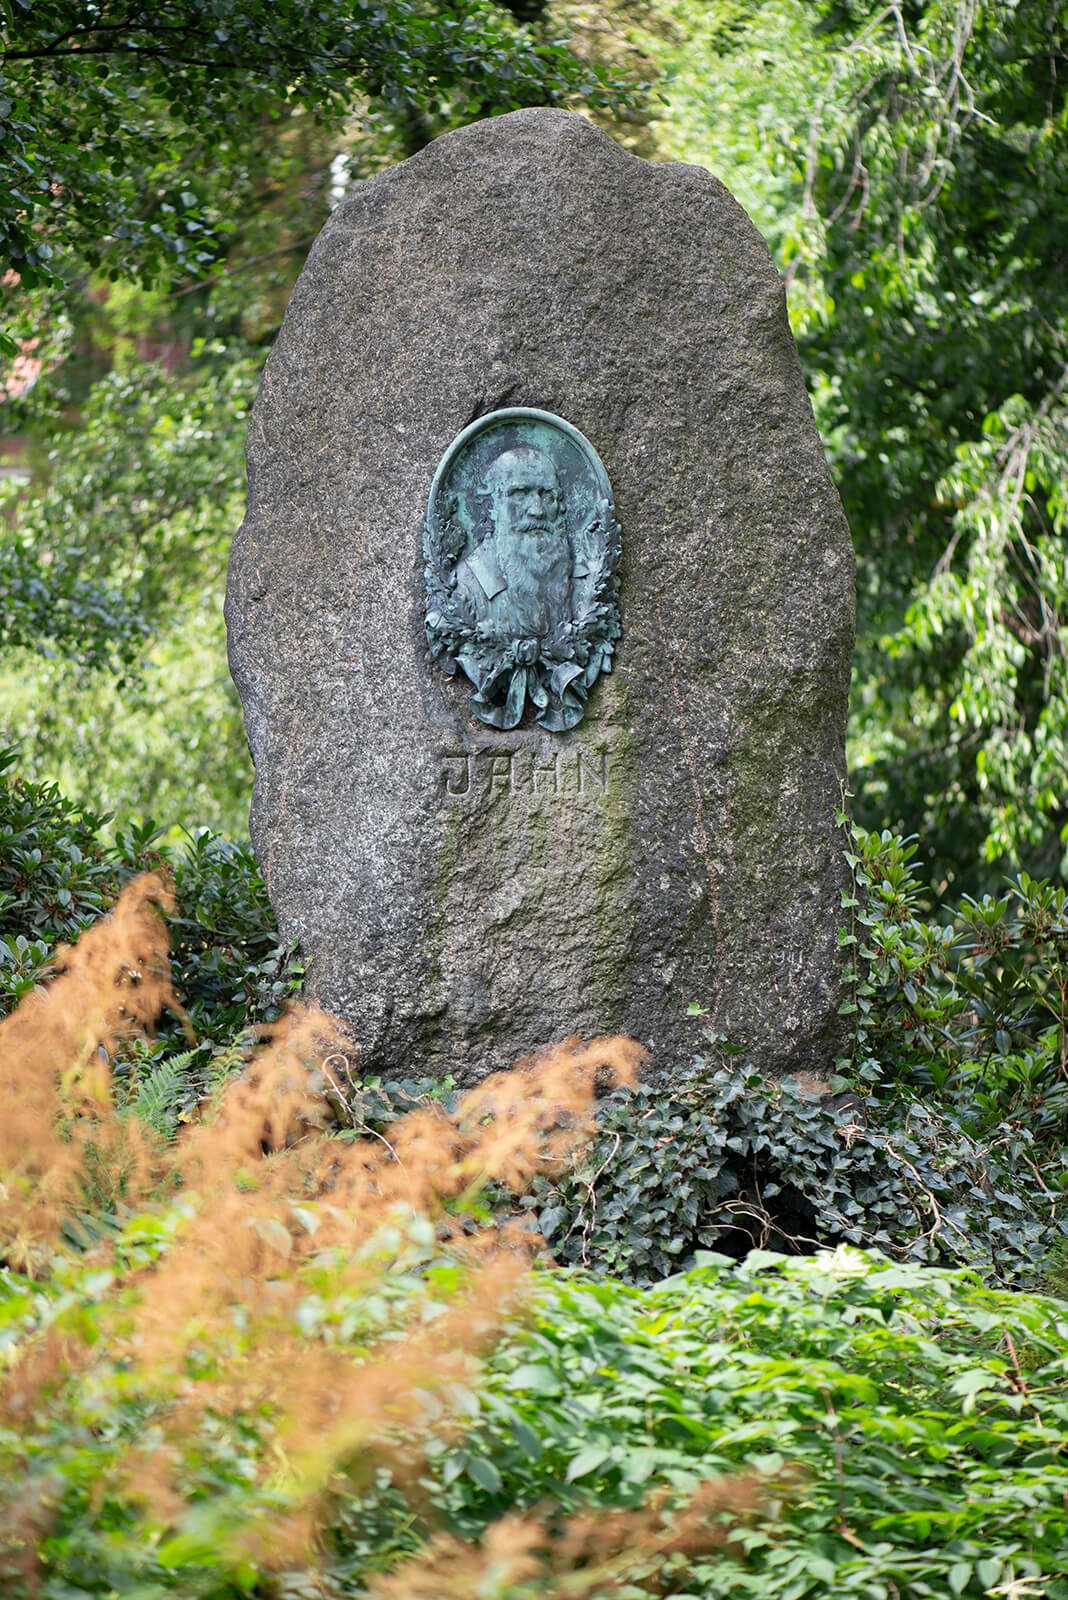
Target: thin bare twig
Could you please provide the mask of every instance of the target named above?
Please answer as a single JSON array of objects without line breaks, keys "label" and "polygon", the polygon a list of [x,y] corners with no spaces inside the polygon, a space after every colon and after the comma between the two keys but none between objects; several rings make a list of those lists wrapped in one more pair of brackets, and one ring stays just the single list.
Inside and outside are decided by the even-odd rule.
[{"label": "thin bare twig", "polygon": [[590,1237],[595,1220],[597,1207],[596,1184],[614,1157],[621,1141],[621,1134],[617,1131],[614,1135],[613,1145],[601,1165],[588,1181],[584,1180],[591,1206],[589,1217],[583,1229],[581,1253],[583,1265],[589,1266],[588,1246]]},{"label": "thin bare twig", "polygon": [[1013,1386],[1037,1417],[1041,1418],[1041,1412],[1032,1398],[1022,1372],[1015,1345],[1009,1330],[1004,1328],[1004,1342],[1011,1360],[1015,1375]]},{"label": "thin bare twig", "polygon": [[267,252],[262,253],[208,275],[171,292],[169,298],[181,298],[204,287],[247,271],[264,262],[302,249],[311,244],[317,236],[313,234],[301,238],[289,244]]}]

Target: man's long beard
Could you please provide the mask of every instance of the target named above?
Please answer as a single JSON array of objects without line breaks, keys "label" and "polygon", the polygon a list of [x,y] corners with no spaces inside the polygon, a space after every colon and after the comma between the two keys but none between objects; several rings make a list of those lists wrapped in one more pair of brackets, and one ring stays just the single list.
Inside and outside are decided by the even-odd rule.
[{"label": "man's long beard", "polygon": [[513,534],[505,576],[511,584],[522,575],[538,581],[559,578],[568,572],[570,565],[570,549],[557,531],[549,527],[518,529]]}]

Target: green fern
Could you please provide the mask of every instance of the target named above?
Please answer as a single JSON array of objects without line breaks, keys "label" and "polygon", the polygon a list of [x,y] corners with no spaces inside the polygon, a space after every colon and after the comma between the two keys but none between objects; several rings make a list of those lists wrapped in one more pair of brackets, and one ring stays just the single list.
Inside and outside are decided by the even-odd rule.
[{"label": "green fern", "polygon": [[215,1049],[206,1067],[204,1075],[204,1089],[206,1095],[215,1095],[234,1077],[240,1074],[247,1067],[256,1039],[257,1029],[243,1031],[228,1045]]},{"label": "green fern", "polygon": [[200,1051],[198,1047],[160,1059],[139,1083],[129,1107],[133,1114],[161,1137],[167,1139],[173,1138],[177,1130],[188,1085],[188,1068]]}]

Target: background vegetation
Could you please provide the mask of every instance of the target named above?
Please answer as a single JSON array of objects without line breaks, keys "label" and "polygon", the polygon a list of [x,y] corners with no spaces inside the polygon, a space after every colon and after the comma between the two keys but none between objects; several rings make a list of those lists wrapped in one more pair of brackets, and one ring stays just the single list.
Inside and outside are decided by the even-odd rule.
[{"label": "background vegetation", "polygon": [[[57,0],[0,0],[0,230],[4,238],[0,658],[0,1251],[0,1588],[50,1596],[532,1596],[1068,1595],[1066,1116],[1068,1105],[1066,347],[1068,19],[1059,0],[511,0],[177,0],[118,8]],[[630,1083],[591,1099],[598,1064],[628,1079],[636,1062],[618,1044],[552,1057],[471,1100],[446,1081],[362,1082],[326,1020],[284,1011],[301,987],[298,953],[282,948],[245,834],[250,772],[220,621],[226,549],[241,512],[246,411],[306,249],[343,189],[456,124],[525,103],[579,106],[639,155],[708,165],[748,206],[783,272],[806,377],[857,545],[861,628],[850,720],[853,879],[839,933],[853,1037],[825,1095],[767,1082],[722,1039],[654,1095]]]},{"label": "background vegetation", "polygon": [[226,547],[241,508],[243,423],[259,370],[309,242],[346,185],[469,117],[528,103],[582,104],[641,155],[702,162],[723,177],[752,212],[784,274],[810,391],[857,544],[861,618],[849,746],[858,815],[867,827],[917,835],[925,873],[937,898],[998,889],[1007,870],[1061,875],[1066,844],[1065,479],[1065,17],[1061,0],[910,0],[881,6],[842,0],[601,0],[601,4],[404,0],[251,6],[204,0],[124,9],[120,27],[72,0],[12,4],[5,37],[5,229],[12,269],[0,290],[22,378],[9,384],[7,431],[34,472],[32,491],[8,483],[0,557],[8,582],[0,711],[24,776],[55,779],[91,809],[242,832],[249,778],[236,704],[225,672],[219,606]]}]

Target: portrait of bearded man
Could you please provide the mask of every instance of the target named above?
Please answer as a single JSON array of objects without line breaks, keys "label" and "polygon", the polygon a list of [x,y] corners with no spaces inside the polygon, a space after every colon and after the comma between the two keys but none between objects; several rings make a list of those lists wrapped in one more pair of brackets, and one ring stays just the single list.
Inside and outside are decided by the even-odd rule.
[{"label": "portrait of bearded man", "polygon": [[519,726],[529,708],[539,729],[564,732],[582,720],[588,692],[600,673],[608,671],[619,632],[615,571],[621,550],[610,485],[595,449],[569,423],[548,413],[518,408],[489,414],[461,432],[440,462],[430,492],[424,535],[427,637],[431,655],[450,677],[458,668],[475,687],[468,706],[478,721],[505,731]]},{"label": "portrait of bearded man", "polygon": [[456,564],[456,589],[471,604],[484,635],[517,641],[517,659],[531,663],[537,659],[543,642],[570,616],[573,553],[567,530],[565,507],[554,463],[547,454],[533,446],[517,446],[498,455],[486,471],[483,488],[490,501],[490,531],[470,555]]}]

